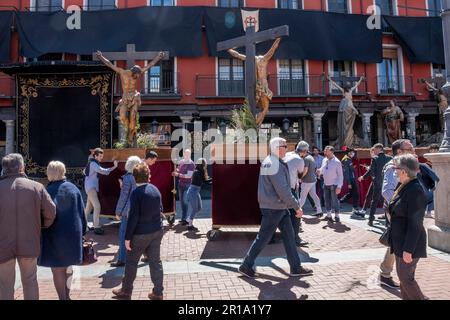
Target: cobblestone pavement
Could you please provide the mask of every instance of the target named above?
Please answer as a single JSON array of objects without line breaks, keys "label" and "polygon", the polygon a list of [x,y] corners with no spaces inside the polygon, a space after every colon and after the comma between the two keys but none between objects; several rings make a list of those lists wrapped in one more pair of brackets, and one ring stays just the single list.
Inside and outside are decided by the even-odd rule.
[{"label": "cobblestone pavement", "polygon": [[[289,270],[282,242],[269,245],[265,248],[256,262],[257,276],[254,280],[243,277],[237,272],[237,268],[256,235],[257,228],[239,228],[223,229],[217,240],[209,242],[205,234],[211,229],[212,222],[208,213],[210,209],[210,201],[205,201],[204,210],[194,224],[200,229],[197,233],[188,232],[186,228],[176,224],[170,229],[165,221],[165,232],[161,249],[164,272],[165,299],[193,299],[197,300],[222,299],[306,299],[310,300],[333,299],[368,299],[372,300],[389,299],[395,300],[400,298],[398,290],[384,289],[378,285],[378,267],[386,249],[377,241],[384,228],[383,220],[377,219],[374,227],[368,227],[367,221],[351,220],[349,212],[341,214],[341,224],[328,223],[308,215],[303,218],[301,238],[311,244],[298,250],[302,263],[314,271],[314,275],[298,278],[290,278],[287,273]],[[104,219],[106,233],[104,236],[88,235],[95,240],[99,258],[98,262],[90,266],[74,267],[74,277],[71,293],[72,299],[90,299],[95,300],[112,299],[111,289],[119,285],[125,268],[110,268],[108,261],[114,258],[117,248],[118,224],[108,219]],[[450,299],[450,255],[428,248],[429,258],[420,260],[416,274],[417,280],[426,295],[433,299]],[[146,299],[152,287],[147,266],[141,262],[133,294],[133,299]],[[38,273],[41,299],[57,299],[49,268],[39,268]],[[20,280],[16,280],[16,299],[23,299]],[[433,225],[434,219],[425,219],[426,226]]]}]

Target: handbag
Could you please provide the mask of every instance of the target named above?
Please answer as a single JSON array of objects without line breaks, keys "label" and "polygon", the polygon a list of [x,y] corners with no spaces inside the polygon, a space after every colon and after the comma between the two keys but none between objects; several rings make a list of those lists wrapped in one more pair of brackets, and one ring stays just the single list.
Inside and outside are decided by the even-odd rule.
[{"label": "handbag", "polygon": [[81,265],[89,265],[95,263],[98,259],[93,245],[93,241],[91,238],[89,241],[84,238],[83,239],[83,246],[82,244],[83,250],[83,260]]},{"label": "handbag", "polygon": [[390,247],[390,236],[391,230],[390,226],[388,226],[380,237],[379,240],[380,243],[385,246]]}]

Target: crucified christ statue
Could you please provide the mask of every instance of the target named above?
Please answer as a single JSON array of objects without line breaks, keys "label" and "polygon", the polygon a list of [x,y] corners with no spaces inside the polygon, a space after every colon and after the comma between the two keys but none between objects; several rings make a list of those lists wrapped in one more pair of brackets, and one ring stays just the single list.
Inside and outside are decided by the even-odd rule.
[{"label": "crucified christ statue", "polygon": [[[269,105],[273,95],[272,91],[268,87],[267,73],[267,69],[268,63],[272,57],[279,45],[281,38],[277,38],[268,52],[264,55],[255,56],[256,70],[256,76],[257,80],[256,85],[256,105],[260,107],[260,112],[256,116],[256,124],[260,126],[269,110]],[[230,55],[240,60],[245,61],[247,56],[242,54],[230,48],[228,51]]]},{"label": "crucified christ statue", "polygon": [[137,80],[147,71],[164,57],[164,53],[160,52],[154,59],[143,68],[137,65],[133,66],[130,70],[123,69],[112,64],[109,60],[104,57],[100,51],[97,51],[97,57],[107,66],[117,73],[120,77],[122,88],[122,97],[115,111],[115,112],[119,112],[120,120],[127,133],[127,140],[128,146],[133,146],[136,135],[137,114],[141,103],[140,93],[136,90]]},{"label": "crucified christ statue", "polygon": [[448,100],[441,89],[438,88],[437,85],[434,85],[425,80],[422,81],[427,85],[428,90],[433,92],[437,95],[440,119],[441,128],[444,129],[444,114],[446,110],[448,107]]},{"label": "crucified christ statue", "polygon": [[356,117],[359,112],[353,105],[352,94],[355,89],[359,86],[364,79],[364,77],[361,77],[354,87],[346,86],[341,87],[328,76],[327,78],[333,86],[340,90],[343,95],[343,98],[340,103],[338,111],[338,118],[337,122],[338,130],[338,144],[340,149],[344,146],[351,147],[353,143],[354,137],[354,132],[353,128]]}]

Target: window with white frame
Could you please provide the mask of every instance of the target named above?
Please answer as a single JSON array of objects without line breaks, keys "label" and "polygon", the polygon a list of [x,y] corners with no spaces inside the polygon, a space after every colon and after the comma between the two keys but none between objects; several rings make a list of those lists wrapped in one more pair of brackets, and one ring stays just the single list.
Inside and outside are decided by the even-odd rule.
[{"label": "window with white frame", "polygon": [[116,0],[87,0],[86,9],[91,11],[96,10],[102,10],[115,9],[116,7]]},{"label": "window with white frame", "polygon": [[427,0],[428,8],[428,15],[431,16],[440,16],[440,14],[442,10],[442,0]]},{"label": "window with white frame", "polygon": [[[352,61],[348,61],[336,60],[337,61],[332,61],[331,77],[335,78],[346,77],[352,77],[354,76],[353,69],[353,63]],[[339,86],[343,87],[346,85],[345,81],[337,79],[333,79]],[[334,94],[340,94],[342,93],[338,89],[333,86],[331,88],[331,93]]]},{"label": "window with white frame", "polygon": [[175,0],[150,0],[150,6],[175,6]]},{"label": "window with white frame", "polygon": [[446,70],[445,65],[439,64],[437,64],[433,63],[432,66],[433,73],[432,76],[435,77],[438,75],[442,75],[445,79],[446,75]]},{"label": "window with white frame", "polygon": [[63,0],[34,0],[33,5],[34,3],[34,7],[31,8],[35,10],[36,11],[58,11],[63,10]]},{"label": "window with white frame", "polygon": [[243,96],[245,83],[244,82],[244,62],[238,59],[230,58],[220,58],[218,61],[218,88],[219,96]]},{"label": "window with white frame", "polygon": [[278,8],[285,9],[302,9],[302,0],[278,0]]},{"label": "window with white frame", "polygon": [[163,60],[154,66],[150,68],[148,72],[147,79],[147,89],[145,93],[150,94],[175,94],[177,90],[175,86],[175,67],[174,58],[172,57],[168,60]]},{"label": "window with white frame", "polygon": [[244,0],[218,0],[218,6],[221,7],[244,7]]},{"label": "window with white frame", "polygon": [[383,61],[378,64],[378,89],[379,93],[384,94],[397,94],[402,92],[402,84],[400,72],[400,63],[398,57],[398,53],[396,48],[383,48]]},{"label": "window with white frame", "polygon": [[381,15],[395,15],[394,1],[396,0],[376,0],[376,4],[381,10]]},{"label": "window with white frame", "polygon": [[278,75],[279,83],[279,94],[283,96],[290,95],[305,95],[306,93],[305,72],[304,61],[297,59],[279,59],[279,71]]},{"label": "window with white frame", "polygon": [[329,12],[344,13],[349,13],[348,2],[347,0],[328,0],[328,10]]}]

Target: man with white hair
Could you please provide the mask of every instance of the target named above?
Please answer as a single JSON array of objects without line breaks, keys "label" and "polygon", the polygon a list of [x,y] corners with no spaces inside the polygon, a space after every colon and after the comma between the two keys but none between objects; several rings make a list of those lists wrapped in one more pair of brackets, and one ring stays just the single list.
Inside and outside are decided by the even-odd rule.
[{"label": "man with white hair", "polygon": [[289,209],[293,208],[296,212],[296,217],[301,218],[303,213],[299,206],[298,202],[292,194],[290,190],[291,189],[288,165],[282,160],[286,154],[287,145],[286,140],[279,137],[270,140],[270,146],[271,154],[265,158],[261,165],[260,174],[258,184],[258,200],[262,216],[260,229],[243,262],[238,271],[245,276],[251,278],[255,278],[254,263],[256,258],[269,242],[276,229],[280,229],[290,268],[290,276],[298,276],[311,274],[312,270],[302,267],[296,247],[294,233],[289,213]]},{"label": "man with white hair", "polygon": [[14,293],[16,266],[16,260],[19,265],[21,275],[24,300],[39,300],[39,291],[37,279],[37,260],[41,252],[41,228],[47,228],[51,226],[56,216],[56,208],[50,196],[43,185],[26,177],[23,156],[19,154],[9,154],[2,159],[3,175],[0,179],[0,233],[1,237],[0,246],[0,300],[14,300]]}]

